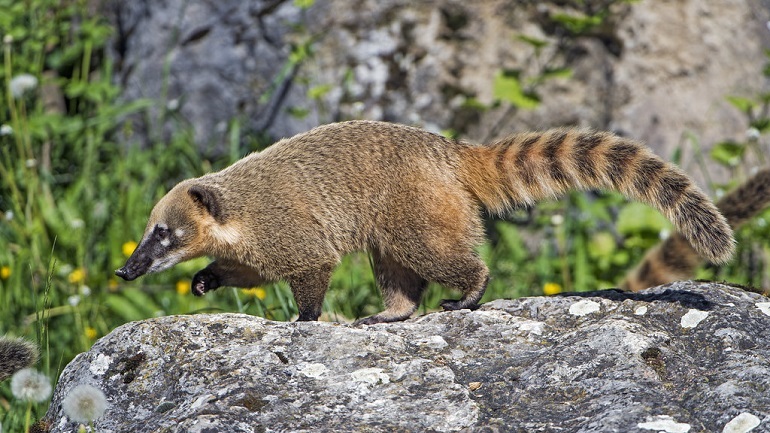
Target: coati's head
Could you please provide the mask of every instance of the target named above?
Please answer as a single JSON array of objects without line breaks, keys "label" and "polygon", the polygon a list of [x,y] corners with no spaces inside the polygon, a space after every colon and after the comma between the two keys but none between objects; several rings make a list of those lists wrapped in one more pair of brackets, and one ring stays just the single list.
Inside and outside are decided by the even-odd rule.
[{"label": "coati's head", "polygon": [[201,184],[194,179],[181,182],[170,191],[156,204],[151,213],[143,238],[123,267],[115,271],[116,275],[128,281],[135,279],[145,274],[164,270],[180,262],[205,255],[210,251],[210,234],[224,223],[224,216],[219,192],[214,187]]}]

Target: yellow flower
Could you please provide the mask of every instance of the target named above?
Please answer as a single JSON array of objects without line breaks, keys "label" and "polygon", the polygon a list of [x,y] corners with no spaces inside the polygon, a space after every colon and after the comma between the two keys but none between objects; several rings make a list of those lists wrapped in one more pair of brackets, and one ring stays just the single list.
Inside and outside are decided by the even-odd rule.
[{"label": "yellow flower", "polygon": [[548,296],[557,294],[562,292],[562,287],[557,283],[545,283],[543,289],[543,293]]},{"label": "yellow flower", "polygon": [[189,280],[179,280],[176,284],[176,292],[180,295],[184,295],[190,292],[191,286],[190,287],[191,283]]},{"label": "yellow flower", "polygon": [[0,279],[1,279],[5,280],[9,278],[11,274],[11,268],[8,266],[3,266],[1,267],[0,268]]},{"label": "yellow flower", "polygon": [[85,271],[82,267],[78,267],[73,270],[68,276],[68,281],[73,284],[79,284],[84,282],[86,276]]},{"label": "yellow flower", "polygon": [[122,252],[125,257],[129,257],[137,247],[137,243],[133,241],[127,241],[129,242],[125,242],[122,246]]},{"label": "yellow flower", "polygon": [[96,338],[97,336],[97,332],[95,328],[90,327],[86,327],[85,330],[85,336],[90,340],[92,340]]},{"label": "yellow flower", "polygon": [[108,289],[112,292],[114,292],[118,290],[119,284],[118,280],[115,278],[113,277],[108,280]]},{"label": "yellow flower", "polygon": [[261,300],[265,299],[267,294],[265,290],[266,289],[264,289],[260,287],[251,287],[253,288],[246,289],[242,289],[241,292],[246,295],[255,297]]}]

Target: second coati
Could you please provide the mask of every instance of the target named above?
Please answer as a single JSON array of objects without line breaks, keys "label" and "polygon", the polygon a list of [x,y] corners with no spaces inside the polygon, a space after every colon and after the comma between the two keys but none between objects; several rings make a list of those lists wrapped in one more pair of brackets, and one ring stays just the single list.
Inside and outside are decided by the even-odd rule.
[{"label": "second coati", "polygon": [[[651,249],[644,257],[638,266],[629,272],[621,286],[624,290],[637,291],[675,281],[688,279],[694,276],[696,268],[701,265],[703,259],[680,233],[674,233],[661,243]],[[756,173],[740,186],[726,195],[717,202],[717,206],[733,229],[736,229],[770,205],[770,168],[764,168]]]},{"label": "second coati", "polygon": [[326,125],[281,141],[260,152],[249,155],[223,170],[180,182],[153,208],[142,241],[117,274],[127,280],[165,269],[179,262],[206,255],[216,259],[192,279],[192,292],[197,296],[221,286],[249,287],[281,279],[289,282],[299,310],[299,320],[317,320],[333,269],[344,254],[361,250],[370,251],[386,310],[357,322],[365,324],[403,320],[416,311],[429,280],[462,292],[462,299],[442,301],[445,310],[476,309],[487,285],[489,271],[474,249],[483,241],[482,206],[497,214],[544,199],[556,198],[571,189],[609,189],[650,205],[665,214],[703,257],[720,264],[729,260],[735,248],[731,228],[707,197],[676,167],[665,162],[639,143],[604,132],[563,129],[513,135],[488,145],[476,145],[449,139],[417,128],[375,121],[351,121]]}]

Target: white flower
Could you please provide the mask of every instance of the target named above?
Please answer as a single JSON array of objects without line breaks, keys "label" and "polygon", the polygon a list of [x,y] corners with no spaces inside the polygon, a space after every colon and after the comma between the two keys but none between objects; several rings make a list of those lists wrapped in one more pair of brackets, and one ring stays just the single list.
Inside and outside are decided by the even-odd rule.
[{"label": "white flower", "polygon": [[48,399],[52,391],[52,388],[48,377],[31,368],[27,368],[18,371],[13,376],[11,380],[11,389],[14,396],[19,400],[37,402],[42,402]]},{"label": "white flower", "polygon": [[9,84],[9,88],[11,93],[13,97],[17,99],[23,96],[26,91],[34,89],[37,86],[38,82],[37,78],[35,76],[28,74],[21,74],[12,78]]},{"label": "white flower", "polygon": [[80,300],[80,296],[78,295],[70,295],[72,296],[68,297],[68,302],[72,307],[76,307],[79,304]]},{"label": "white flower", "polygon": [[4,124],[3,123],[0,127],[0,136],[5,136],[10,135],[13,133],[13,129],[10,125]]},{"label": "white flower", "polygon": [[81,285],[80,291],[83,296],[88,296],[91,294],[91,290],[89,286],[83,285],[82,287]]},{"label": "white flower", "polygon": [[13,220],[14,216],[14,212],[10,210],[9,210],[5,212],[4,217],[6,221],[10,221]]},{"label": "white flower", "polygon": [[564,218],[563,216],[559,214],[556,214],[551,217],[551,224],[555,226],[558,226],[564,223]]},{"label": "white flower", "polygon": [[74,422],[88,423],[101,417],[107,409],[107,401],[103,392],[99,389],[90,385],[78,385],[69,392],[62,402],[62,408],[66,415],[70,417]]}]

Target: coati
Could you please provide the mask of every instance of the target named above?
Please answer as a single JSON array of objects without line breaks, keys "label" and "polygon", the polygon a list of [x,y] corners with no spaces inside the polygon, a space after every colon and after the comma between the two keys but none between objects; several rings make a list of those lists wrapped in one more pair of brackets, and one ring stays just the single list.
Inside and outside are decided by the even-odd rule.
[{"label": "coati", "polygon": [[368,250],[372,255],[375,274],[387,309],[357,322],[365,324],[403,320],[415,311],[429,280],[463,292],[461,299],[441,301],[444,310],[475,309],[486,287],[489,271],[474,249],[483,239],[482,206],[499,215],[514,207],[556,197],[572,189],[608,188],[653,206],[669,218],[702,255],[715,262],[728,262],[735,247],[731,229],[714,205],[678,168],[665,162],[639,143],[607,133],[565,129],[513,135],[485,146],[453,140],[413,127],[374,121],[351,121],[325,125],[276,143],[265,150],[247,156],[223,170],[178,183],[153,208],[142,241],[117,274],[127,280],[165,269],[182,261],[205,255],[216,259],[192,278],[192,292],[198,296],[221,286],[249,287],[281,279],[289,282],[299,310],[299,320],[317,320],[332,272],[342,256],[356,250]]},{"label": "coati", "polygon": [[0,383],[10,377],[16,372],[22,369],[30,366],[37,362],[38,356],[38,350],[35,345],[22,339],[17,339],[5,337],[0,337]]},{"label": "coati", "polygon": [[[701,264],[703,260],[681,233],[674,233],[648,252],[638,266],[629,272],[621,286],[624,290],[639,291],[646,288],[686,279],[692,278],[697,267]],[[726,195],[716,205],[734,230],[770,205],[770,168],[764,168],[755,174],[739,187]]]}]

